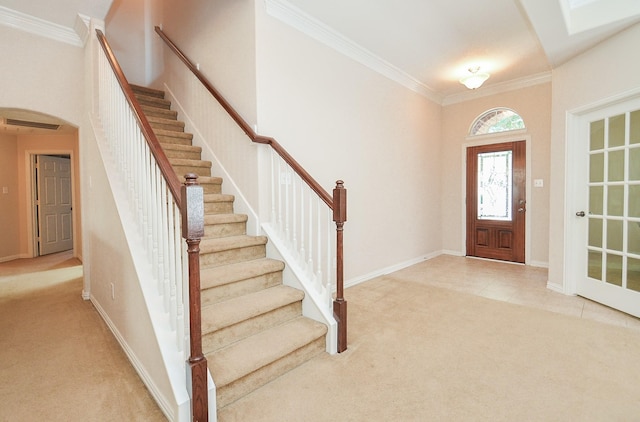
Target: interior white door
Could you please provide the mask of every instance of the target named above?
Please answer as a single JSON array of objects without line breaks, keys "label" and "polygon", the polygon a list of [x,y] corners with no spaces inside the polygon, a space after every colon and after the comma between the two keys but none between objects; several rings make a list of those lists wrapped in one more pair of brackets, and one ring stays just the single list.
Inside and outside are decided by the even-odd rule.
[{"label": "interior white door", "polygon": [[577,191],[578,205],[575,209],[576,236],[573,240],[577,264],[573,268],[578,272],[576,286],[577,294],[630,314],[640,317],[640,100],[633,100],[590,113],[580,117],[577,144],[577,156],[568,159],[583,158],[586,163],[578,173],[579,177]]},{"label": "interior white door", "polygon": [[38,155],[36,159],[37,183],[37,192],[39,255],[44,255],[68,250],[73,248],[72,204],[71,187],[71,163],[69,158],[42,155]]}]

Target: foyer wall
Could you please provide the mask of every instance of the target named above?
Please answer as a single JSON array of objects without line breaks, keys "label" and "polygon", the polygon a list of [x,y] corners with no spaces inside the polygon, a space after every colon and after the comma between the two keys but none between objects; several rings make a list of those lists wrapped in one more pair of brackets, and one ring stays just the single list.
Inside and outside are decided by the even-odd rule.
[{"label": "foyer wall", "polygon": [[348,220],[345,226],[345,278],[347,283],[365,279],[423,259],[441,250],[440,174],[441,170],[441,106],[395,82],[267,14],[263,1],[256,1],[258,126],[261,133],[275,137],[330,193],[337,179],[343,179],[348,192]]},{"label": "foyer wall", "polygon": [[[469,129],[474,120],[485,111],[498,107],[506,107],[514,110],[523,117],[527,130],[518,136],[529,136],[531,140],[531,163],[530,176],[526,188],[530,193],[531,200],[527,205],[527,219],[530,219],[530,264],[541,266],[548,266],[549,240],[550,140],[551,124],[551,83],[543,84],[450,105],[444,107],[442,123],[443,131],[443,150],[442,161],[447,165],[443,167],[442,182],[442,217],[443,235],[442,240],[443,250],[462,255],[466,254],[465,229],[463,222],[465,188],[466,184],[464,163],[465,145],[481,142],[498,142],[506,137],[519,135],[506,135],[476,139],[469,137]],[[543,187],[537,188],[533,186],[533,179],[543,179]]]}]

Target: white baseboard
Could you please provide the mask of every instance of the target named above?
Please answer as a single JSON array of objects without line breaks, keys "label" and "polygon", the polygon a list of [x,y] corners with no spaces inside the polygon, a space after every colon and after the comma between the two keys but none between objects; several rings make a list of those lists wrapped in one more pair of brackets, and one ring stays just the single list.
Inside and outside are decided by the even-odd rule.
[{"label": "white baseboard", "polygon": [[547,288],[555,292],[563,294],[568,294],[566,293],[565,292],[563,286],[556,283],[552,283],[548,281],[547,284]]},{"label": "white baseboard", "polygon": [[19,254],[17,255],[9,256],[0,258],[0,263],[2,262],[6,262],[14,260],[19,259],[31,258],[32,257],[25,254]]},{"label": "white baseboard", "polygon": [[132,365],[154,398],[162,411],[169,421],[173,421],[177,420],[176,415],[174,415],[173,410],[166,398],[160,391],[134,352],[120,333],[115,325],[111,320],[108,315],[94,296],[90,296],[90,300],[116,339],[127,356]]},{"label": "white baseboard", "polygon": [[435,256],[431,256],[432,254],[420,256],[407,261],[402,262],[388,267],[382,268],[360,276],[351,279],[346,281],[344,285],[345,288],[354,286],[361,283],[372,279],[381,276],[403,269],[440,255],[439,251]]},{"label": "white baseboard", "polygon": [[548,262],[538,261],[531,261],[529,264],[530,266],[544,268],[549,268],[549,266]]}]

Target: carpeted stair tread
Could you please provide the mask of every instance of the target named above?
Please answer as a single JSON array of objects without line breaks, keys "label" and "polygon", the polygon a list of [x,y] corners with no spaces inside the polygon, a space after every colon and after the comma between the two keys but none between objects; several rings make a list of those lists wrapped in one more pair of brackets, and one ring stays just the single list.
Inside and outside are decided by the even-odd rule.
[{"label": "carpeted stair tread", "polygon": [[226,194],[205,194],[204,197],[204,203],[221,202],[231,202],[235,199],[234,195]]},{"label": "carpeted stair tread", "polygon": [[154,131],[158,137],[172,138],[183,139],[192,140],[193,136],[193,134],[186,132],[179,132],[167,130],[159,129],[154,129]]},{"label": "carpeted stair tread", "polygon": [[[287,323],[272,328],[242,340],[218,351],[206,355],[211,372],[215,375],[216,386],[219,390],[235,381],[247,376],[283,358],[326,334],[327,329],[325,325],[304,317],[300,317]],[[263,385],[264,383],[255,382],[255,387]]]},{"label": "carpeted stair tread", "polygon": [[242,235],[240,236],[236,236],[221,238],[202,238],[200,245],[200,252],[201,254],[218,252],[260,245],[266,245],[268,239],[264,236],[254,236]]},{"label": "carpeted stair tread", "polygon": [[296,302],[301,302],[304,297],[304,293],[297,289],[285,285],[281,285],[231,299],[208,306],[202,308],[202,334],[211,333],[222,329],[260,316],[276,309],[281,308]]},{"label": "carpeted stair tread", "polygon": [[[248,216],[245,214],[210,214],[205,216],[205,225],[225,224],[236,223],[243,223],[248,220]],[[205,193],[205,198],[207,195]]]},{"label": "carpeted stair tread", "polygon": [[[152,126],[155,124],[162,125],[158,128],[168,130],[174,130],[179,132],[183,132],[184,130],[185,123],[176,119],[170,119],[162,117],[152,116],[147,116],[147,119]],[[167,128],[161,127],[166,124]]]},{"label": "carpeted stair tread", "polygon": [[141,94],[136,93],[135,96],[139,103],[142,105],[150,106],[170,110],[171,102],[162,98],[158,98],[158,97]]},{"label": "carpeted stair tread", "polygon": [[188,167],[186,166],[197,167],[204,167],[204,168],[208,167],[210,168],[212,164],[211,161],[201,160],[183,159],[179,158],[175,158],[169,160],[172,166],[181,166]]},{"label": "carpeted stair tread", "polygon": [[134,93],[148,96],[153,97],[164,99],[165,95],[164,91],[152,88],[142,86],[134,84],[130,84],[131,87],[134,92]]},{"label": "carpeted stair tread", "polygon": [[203,269],[201,271],[201,289],[208,289],[227,284],[260,276],[269,273],[281,271],[284,269],[284,262],[267,258],[263,258],[250,261]]},{"label": "carpeted stair tread", "polygon": [[202,148],[197,146],[176,144],[163,144],[162,148],[168,158],[200,159],[201,157]]},{"label": "carpeted stair tread", "polygon": [[147,117],[151,116],[162,117],[168,119],[177,120],[177,111],[146,105],[141,105],[142,109]]}]

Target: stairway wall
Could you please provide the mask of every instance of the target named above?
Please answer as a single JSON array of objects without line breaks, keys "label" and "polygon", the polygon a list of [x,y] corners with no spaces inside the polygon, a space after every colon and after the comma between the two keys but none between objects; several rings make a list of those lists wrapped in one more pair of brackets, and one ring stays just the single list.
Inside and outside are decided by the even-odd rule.
[{"label": "stairway wall", "polygon": [[[84,136],[84,165],[88,186],[85,193],[86,218],[84,228],[86,258],[84,268],[86,291],[90,291],[90,299],[109,327],[127,355],[129,359],[169,420],[174,421],[189,421],[190,405],[185,382],[184,365],[176,365],[176,360],[183,361],[179,356],[166,356],[157,338],[170,335],[168,321],[159,326],[153,324],[151,314],[162,317],[162,304],[154,291],[155,283],[148,275],[152,273],[149,268],[136,267],[136,239],[126,238],[125,227],[130,226],[132,220],[122,208],[118,208],[114,194],[118,195],[119,186],[110,184],[96,141],[96,135],[91,133]],[[135,228],[128,227],[128,231],[135,233]]]}]

